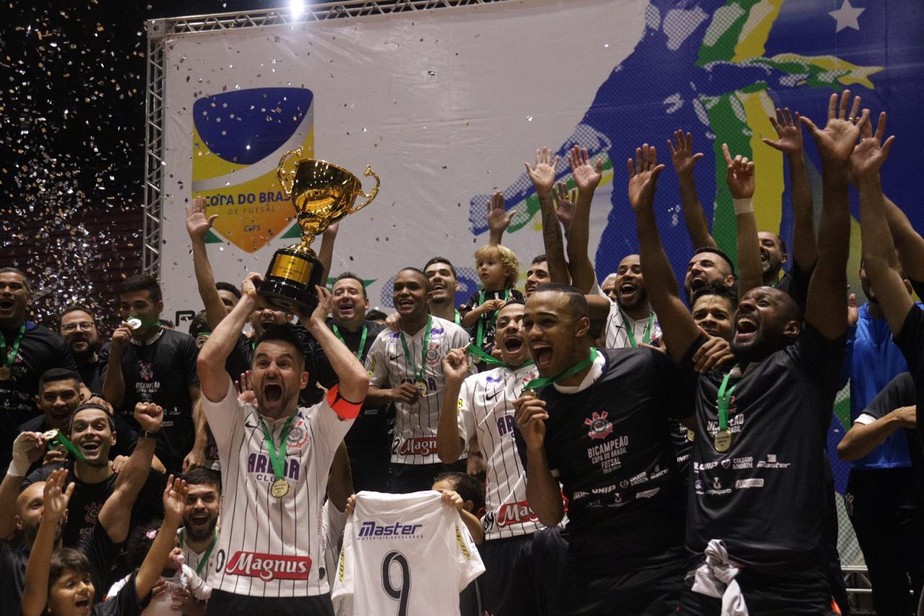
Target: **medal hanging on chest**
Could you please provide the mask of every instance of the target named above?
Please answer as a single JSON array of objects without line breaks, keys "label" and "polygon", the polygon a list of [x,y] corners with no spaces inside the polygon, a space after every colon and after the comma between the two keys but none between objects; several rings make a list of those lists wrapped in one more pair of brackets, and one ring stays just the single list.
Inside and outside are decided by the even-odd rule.
[{"label": "medal hanging on chest", "polygon": [[429,390],[425,377],[425,372],[431,332],[432,326],[432,317],[428,317],[427,323],[425,329],[421,344],[421,363],[419,367],[411,354],[404,332],[400,332],[400,339],[403,347],[405,359],[410,365],[410,369],[414,377],[414,386],[420,397],[428,396]]},{"label": "medal hanging on chest", "polygon": [[737,382],[729,387],[729,383],[733,369],[727,374],[726,374],[718,391],[717,400],[718,429],[714,437],[714,446],[717,452],[722,453],[728,452],[732,444],[733,438],[728,426],[730,407],[730,401],[737,386]]},{"label": "medal hanging on chest", "polygon": [[0,381],[8,381],[12,379],[12,366],[18,354],[19,350],[25,331],[25,321],[19,329],[16,337],[12,345],[8,349],[5,337],[0,330],[0,346],[8,351],[7,352],[0,367]]},{"label": "medal hanging on chest", "polygon": [[272,433],[269,429],[265,421],[261,420],[261,425],[263,429],[267,451],[273,470],[274,476],[274,480],[271,485],[270,492],[273,497],[280,499],[286,496],[290,490],[290,484],[285,475],[285,461],[287,450],[287,440],[290,430],[293,421],[297,415],[297,411],[288,418],[283,427],[278,449],[274,441]]}]

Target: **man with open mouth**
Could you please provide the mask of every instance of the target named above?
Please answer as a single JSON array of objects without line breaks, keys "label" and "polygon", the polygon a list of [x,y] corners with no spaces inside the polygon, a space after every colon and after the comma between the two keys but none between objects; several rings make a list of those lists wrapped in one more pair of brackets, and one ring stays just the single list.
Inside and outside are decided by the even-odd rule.
[{"label": "man with open mouth", "polygon": [[516,419],[526,445],[528,503],[544,525],[557,525],[563,517],[562,491],[568,500],[568,543],[564,577],[554,613],[609,614],[618,605],[621,614],[673,614],[678,605],[687,556],[682,544],[685,525],[685,483],[678,471],[671,442],[672,421],[690,419],[692,402],[675,366],[666,355],[653,348],[593,349],[587,336],[590,324],[585,296],[575,287],[553,284],[542,286],[527,300],[524,322],[525,338],[540,377],[524,386],[540,394],[526,393],[515,401]]},{"label": "man with open mouth", "polygon": [[242,284],[242,298],[218,325],[199,352],[198,367],[202,391],[202,407],[216,441],[222,472],[221,531],[216,545],[217,567],[209,579],[213,589],[206,613],[228,616],[271,612],[282,616],[332,615],[329,581],[333,574],[324,566],[324,541],[318,527],[334,454],[366,399],[369,378],[361,362],[324,322],[331,307],[330,293],[321,286],[315,288],[320,300],[314,313],[298,315],[301,323],[323,350],[339,381],[314,408],[299,407],[299,393],[309,382],[302,342],[291,326],[268,326],[254,349],[250,378],[255,402],[241,401],[224,364],[233,350],[245,321],[261,300],[256,292],[263,276],[251,272]]}]

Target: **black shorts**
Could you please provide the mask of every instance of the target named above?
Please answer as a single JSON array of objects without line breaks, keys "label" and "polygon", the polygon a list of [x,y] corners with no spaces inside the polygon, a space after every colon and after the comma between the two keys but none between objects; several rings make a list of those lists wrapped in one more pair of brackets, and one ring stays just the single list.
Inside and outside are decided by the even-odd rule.
[{"label": "black shorts", "polygon": [[334,616],[334,611],[329,594],[315,596],[283,598],[251,596],[240,595],[213,589],[206,607],[206,616],[253,616],[257,614],[270,614],[274,616]]},{"label": "black shorts", "polygon": [[[566,564],[565,575],[560,590],[555,614],[562,614],[586,616],[610,616],[616,614],[623,616],[675,616],[679,606],[687,563],[687,559],[682,550],[678,550],[676,558],[646,567],[640,567],[628,573],[602,573],[598,570],[581,566],[577,558],[569,558]],[[618,559],[618,554],[614,554],[614,559]]]},{"label": "black shorts", "polygon": [[479,548],[486,570],[479,580],[483,593],[485,608],[495,616],[545,616],[551,613],[564,570],[564,561],[567,545],[561,537],[559,527],[542,529],[534,534],[502,539],[489,540]]},{"label": "black shorts", "polygon": [[[822,568],[816,570],[801,572],[791,572],[785,576],[769,574],[743,568],[736,577],[742,592],[750,615],[755,616],[775,614],[784,614],[788,616],[828,616],[831,612],[831,594],[826,575]],[[721,599],[708,597],[692,591],[693,575],[691,570],[685,580],[680,612],[681,616],[719,616],[721,609]]]}]

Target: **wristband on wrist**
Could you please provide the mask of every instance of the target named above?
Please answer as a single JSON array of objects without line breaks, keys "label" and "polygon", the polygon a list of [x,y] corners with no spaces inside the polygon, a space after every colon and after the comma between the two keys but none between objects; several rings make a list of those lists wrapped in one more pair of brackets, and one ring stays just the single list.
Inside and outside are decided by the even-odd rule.
[{"label": "wristband on wrist", "polygon": [[24,478],[28,472],[29,466],[28,460],[19,460],[14,458],[11,462],[7,470],[7,475],[20,478]]},{"label": "wristband on wrist", "polygon": [[143,431],[139,439],[157,439],[159,432],[159,430],[155,431]]},{"label": "wristband on wrist", "polygon": [[737,215],[749,213],[753,213],[754,211],[752,198],[743,198],[741,199],[733,199],[733,205],[736,216]]}]

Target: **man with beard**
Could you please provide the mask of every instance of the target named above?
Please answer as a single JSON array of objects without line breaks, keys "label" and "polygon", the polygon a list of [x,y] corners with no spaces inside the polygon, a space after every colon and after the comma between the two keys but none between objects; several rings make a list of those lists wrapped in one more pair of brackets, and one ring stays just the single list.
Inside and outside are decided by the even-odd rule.
[{"label": "man with beard", "polygon": [[391,492],[401,493],[429,489],[436,475],[447,470],[465,470],[464,462],[457,468],[447,468],[439,462],[436,444],[437,429],[445,384],[442,360],[451,349],[465,347],[471,338],[461,326],[427,313],[427,300],[430,290],[430,282],[425,273],[415,268],[404,268],[398,272],[393,283],[393,302],[400,319],[399,331],[385,330],[379,334],[369,352],[366,363],[370,378],[368,402],[375,405],[394,404],[396,411],[395,431],[391,459]]},{"label": "man with beard", "polygon": [[186,509],[183,517],[184,523],[178,534],[179,545],[183,552],[185,564],[193,569],[202,580],[209,584],[209,577],[214,575],[217,555],[215,549],[219,534],[218,526],[221,497],[221,486],[220,477],[214,471],[201,467],[193,467],[183,477],[188,486]]},{"label": "man with beard", "polygon": [[425,264],[424,271],[430,283],[430,291],[428,299],[430,314],[461,326],[461,316],[455,306],[455,295],[459,288],[459,284],[455,268],[450,261],[443,257],[438,256],[431,259]]},{"label": "man with beard", "polygon": [[10,463],[10,453],[18,425],[35,416],[35,396],[38,392],[38,379],[47,370],[53,368],[75,369],[74,361],[66,345],[59,335],[25,318],[31,297],[30,281],[19,269],[3,266],[0,270],[0,407],[3,411],[0,415],[0,472]]},{"label": "man with beard", "polygon": [[524,296],[528,299],[540,285],[551,281],[547,257],[544,253],[534,257],[527,271],[524,289]]},{"label": "man with beard", "polygon": [[[804,325],[796,302],[785,291],[760,286],[745,293],[735,313],[732,349],[739,363],[730,370],[720,369],[701,376],[694,370],[692,357],[706,341],[679,297],[670,264],[661,245],[654,212],[655,183],[661,169],[654,149],[646,145],[636,150],[636,161],[629,163],[629,201],[635,211],[642,258],[651,303],[660,316],[668,350],[694,388],[697,423],[693,455],[693,488],[690,492],[686,545],[693,553],[704,554],[687,576],[682,614],[719,614],[724,602],[755,613],[825,614],[831,605],[831,591],[827,579],[823,512],[826,508],[824,442],[838,383],[846,326],[846,264],[849,247],[849,220],[846,169],[861,129],[851,120],[858,114],[858,98],[848,118],[849,92],[845,92],[838,107],[836,94],[831,98],[827,125],[822,131],[809,122],[822,161],[824,192],[817,265],[810,283]],[[730,172],[737,172],[740,161],[734,160]],[[868,121],[866,111],[858,124]]]},{"label": "man with beard", "polygon": [[683,548],[685,483],[677,468],[670,436],[674,420],[688,419],[692,412],[688,393],[675,366],[665,354],[651,348],[593,349],[586,334],[589,327],[586,296],[571,286],[551,284],[540,287],[527,302],[524,322],[525,340],[541,377],[525,385],[528,390],[540,389],[539,397],[527,392],[515,401],[516,421],[526,445],[527,473],[526,492],[529,505],[547,527],[560,523],[564,514],[562,492],[568,500],[567,551],[564,577],[554,613],[609,615],[617,605],[621,614],[673,615],[678,607],[687,556]]},{"label": "man with beard", "polygon": [[101,392],[102,388],[98,352],[100,343],[95,314],[89,308],[82,304],[69,304],[61,313],[59,323],[59,332],[69,347],[84,386],[91,392]]},{"label": "man with beard", "polygon": [[655,314],[650,308],[638,254],[631,254],[621,260],[615,273],[614,288],[616,299],[611,305],[606,326],[605,348],[635,348],[642,344],[649,344],[660,337],[660,328]]},{"label": "man with beard", "polygon": [[330,294],[321,286],[314,288],[320,300],[314,313],[298,315],[303,325],[323,350],[339,381],[314,408],[299,408],[299,391],[309,383],[302,343],[290,326],[267,327],[254,350],[250,376],[255,403],[241,401],[224,365],[237,340],[246,318],[257,306],[260,275],[252,272],[242,283],[242,298],[218,325],[199,353],[198,367],[202,389],[202,407],[215,439],[222,469],[222,530],[215,548],[217,567],[210,579],[213,589],[206,613],[225,616],[270,611],[281,616],[332,614],[328,581],[331,576],[324,565],[324,543],[318,527],[332,461],[339,444],[360,412],[370,381],[361,363],[324,322],[330,309]]},{"label": "man with beard", "polygon": [[561,563],[562,553],[548,553],[546,548],[560,544],[557,528],[539,536],[543,526],[526,502],[526,475],[516,439],[513,401],[521,396],[524,385],[539,376],[523,338],[524,304],[509,301],[498,311],[496,345],[501,358],[490,362],[494,369],[469,376],[465,349],[453,349],[442,362],[446,385],[437,436],[438,454],[444,463],[453,464],[467,448],[483,451],[487,468],[484,526],[486,543],[479,548],[487,571],[478,581],[484,597],[484,608],[496,616],[549,613],[560,573],[556,566]]},{"label": "man with beard", "polygon": [[[354,491],[370,490],[384,492],[389,488],[389,463],[391,439],[387,405],[373,406],[367,400],[345,439],[352,476]],[[337,277],[332,287],[331,317],[327,321],[328,326],[356,357],[359,361],[364,363],[373,344],[384,326],[364,319],[369,305],[365,287],[362,280],[354,273],[346,272]],[[315,380],[327,390],[337,383],[337,377],[319,346],[315,344],[312,349],[316,370]]]}]

